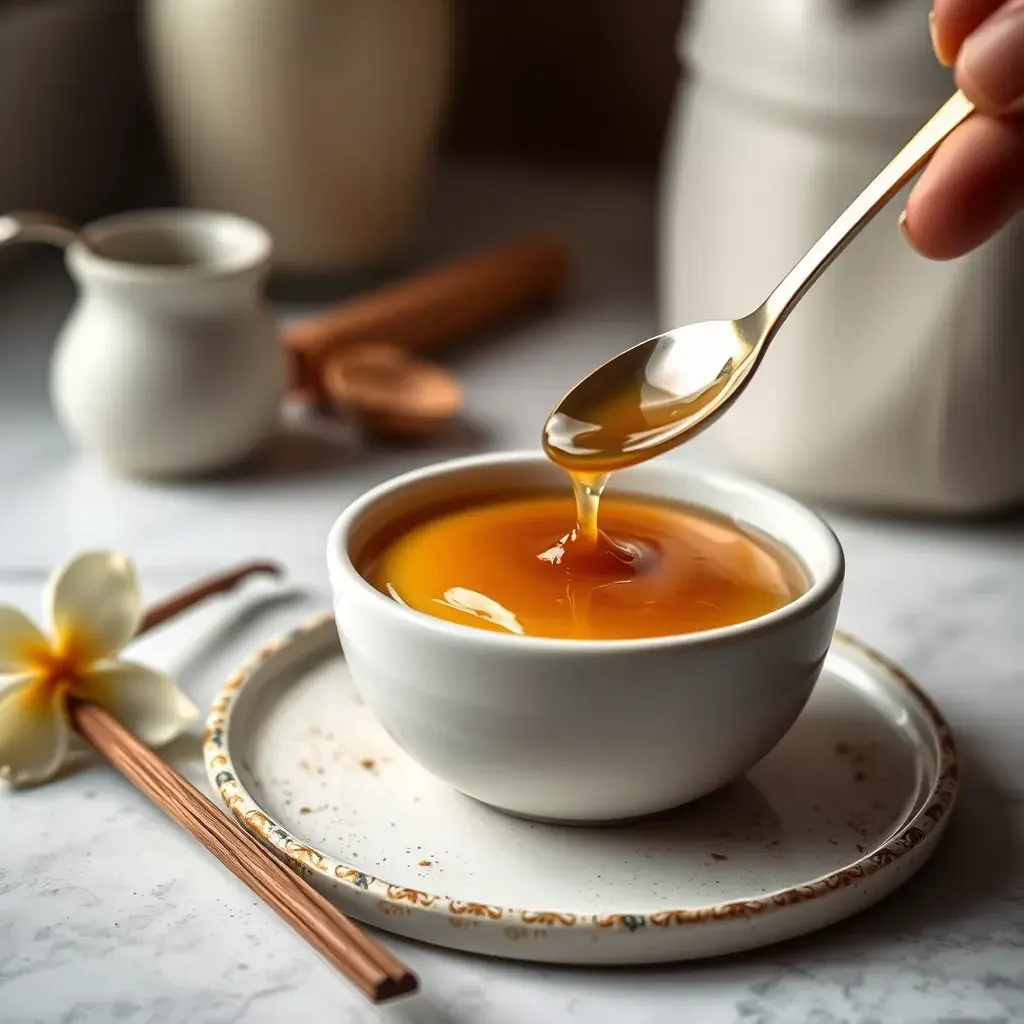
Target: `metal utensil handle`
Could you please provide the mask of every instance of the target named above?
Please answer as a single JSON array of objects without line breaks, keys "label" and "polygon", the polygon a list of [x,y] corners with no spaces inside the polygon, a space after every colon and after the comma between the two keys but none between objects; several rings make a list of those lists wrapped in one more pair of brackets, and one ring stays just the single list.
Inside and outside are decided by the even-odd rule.
[{"label": "metal utensil handle", "polygon": [[21,242],[42,242],[57,245],[62,247],[82,239],[79,229],[69,222],[45,213],[27,211],[12,213],[0,216],[0,246]]},{"label": "metal utensil handle", "polygon": [[763,305],[765,333],[769,335],[775,332],[807,290],[866,225],[924,165],[944,139],[974,111],[974,105],[958,90],[930,119],[849,206],[780,283]]}]

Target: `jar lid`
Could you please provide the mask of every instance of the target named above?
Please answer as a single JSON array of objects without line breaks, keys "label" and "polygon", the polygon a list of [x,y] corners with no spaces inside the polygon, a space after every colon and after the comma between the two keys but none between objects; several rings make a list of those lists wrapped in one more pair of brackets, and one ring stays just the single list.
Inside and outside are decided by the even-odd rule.
[{"label": "jar lid", "polygon": [[955,89],[952,71],[939,65],[931,47],[926,10],[919,0],[697,0],[689,25],[685,23],[679,37],[678,54],[703,80],[712,81],[734,92],[811,113],[882,119],[926,120]]}]

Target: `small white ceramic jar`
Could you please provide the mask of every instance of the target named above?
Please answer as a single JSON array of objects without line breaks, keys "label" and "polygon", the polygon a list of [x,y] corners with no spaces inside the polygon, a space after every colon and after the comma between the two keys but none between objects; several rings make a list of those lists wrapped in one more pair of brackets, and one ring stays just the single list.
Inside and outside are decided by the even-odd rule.
[{"label": "small white ceramic jar", "polygon": [[90,243],[74,242],[66,250],[66,263],[80,293],[58,339],[51,368],[51,391],[55,411],[70,437],[116,471],[131,476],[162,476],[211,472],[248,458],[275,428],[285,385],[285,365],[272,314],[261,293],[271,254],[271,239],[260,226],[229,214],[173,210],[126,214],[95,223],[84,229]]},{"label": "small white ceramic jar", "polygon": [[[856,240],[805,297],[781,331],[744,396],[707,434],[736,464],[784,488],[815,499],[917,512],[972,513],[1013,505],[1024,499],[1024,467],[1019,440],[1024,434],[1024,279],[1024,219],[968,257],[947,263],[928,262],[912,252],[897,230],[900,196]],[[797,0],[785,3],[703,0],[681,44],[692,75],[680,88],[664,163],[660,266],[663,327],[744,314],[756,307],[844,208],[954,90],[950,72],[937,64],[929,42],[926,14],[918,0]]]}]

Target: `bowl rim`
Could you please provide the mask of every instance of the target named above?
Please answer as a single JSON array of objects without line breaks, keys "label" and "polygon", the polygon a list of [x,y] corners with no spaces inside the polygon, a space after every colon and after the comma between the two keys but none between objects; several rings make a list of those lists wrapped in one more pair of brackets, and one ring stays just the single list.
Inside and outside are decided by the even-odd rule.
[{"label": "bowl rim", "polygon": [[[756,501],[772,503],[803,519],[826,550],[826,564],[805,592],[782,607],[752,620],[698,632],[632,639],[589,640],[514,635],[475,628],[426,615],[384,595],[359,574],[350,555],[347,544],[352,527],[381,500],[415,484],[484,468],[511,465],[552,465],[542,451],[524,450],[473,455],[442,461],[398,475],[373,487],[349,504],[332,525],[327,538],[328,570],[335,603],[343,582],[386,614],[411,627],[468,647],[502,649],[506,654],[540,652],[550,656],[652,651],[674,648],[713,648],[764,635],[809,618],[827,604],[842,589],[845,573],[845,555],[835,532],[819,514],[788,495],[754,481],[683,462],[662,463],[673,475],[701,479],[720,491],[741,491]],[[807,568],[802,551],[764,531],[770,539],[792,551]],[[728,514],[727,510],[697,504],[714,512]]]}]

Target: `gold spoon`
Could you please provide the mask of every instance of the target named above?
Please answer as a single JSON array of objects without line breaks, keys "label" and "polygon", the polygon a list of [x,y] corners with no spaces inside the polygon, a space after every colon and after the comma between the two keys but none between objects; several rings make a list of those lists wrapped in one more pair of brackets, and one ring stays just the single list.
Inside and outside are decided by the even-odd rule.
[{"label": "gold spoon", "polygon": [[545,451],[555,463],[572,472],[594,477],[641,462],[676,446],[712,423],[741,393],[782,324],[813,283],[852,240],[926,162],[946,136],[972,113],[974,106],[959,90],[944,104],[842,214],[754,312],[736,321],[711,321],[682,327],[645,341],[606,362],[571,390],[550,415],[542,432]]}]

